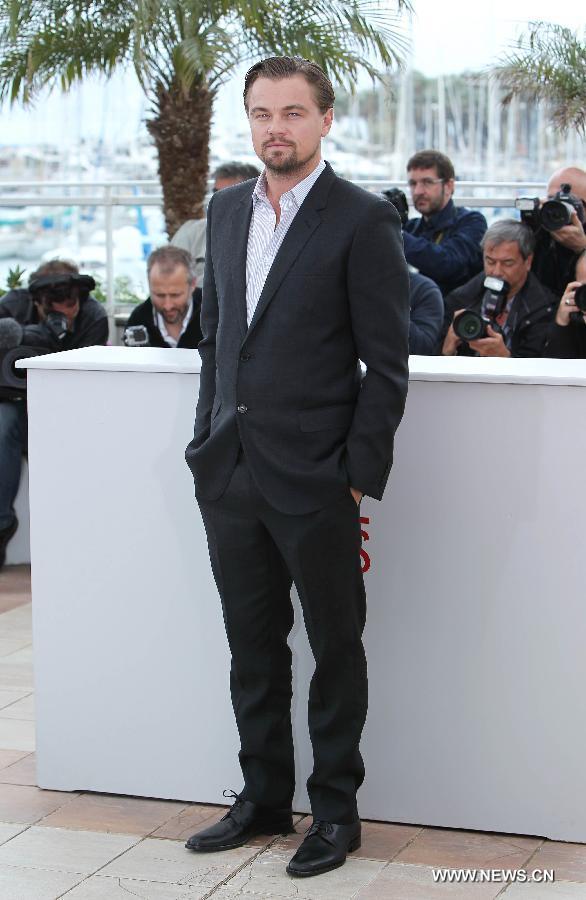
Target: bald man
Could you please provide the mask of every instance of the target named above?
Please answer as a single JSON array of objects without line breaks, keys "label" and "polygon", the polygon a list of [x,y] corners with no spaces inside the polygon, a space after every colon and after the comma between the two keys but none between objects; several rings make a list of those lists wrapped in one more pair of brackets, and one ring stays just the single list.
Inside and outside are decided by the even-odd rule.
[{"label": "bald man", "polygon": [[577,260],[586,247],[586,171],[576,167],[566,167],[553,172],[547,186],[547,196],[551,200],[564,184],[571,185],[571,193],[582,201],[582,221],[574,210],[570,224],[556,231],[549,232],[542,228],[538,231],[532,270],[541,283],[548,287],[560,298],[564,292],[567,284],[574,280]]}]

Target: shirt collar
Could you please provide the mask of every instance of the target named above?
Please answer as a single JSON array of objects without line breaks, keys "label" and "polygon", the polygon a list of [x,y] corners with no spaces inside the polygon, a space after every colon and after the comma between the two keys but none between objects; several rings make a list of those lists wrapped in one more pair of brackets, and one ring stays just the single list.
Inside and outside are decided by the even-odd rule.
[{"label": "shirt collar", "polygon": [[[325,168],[327,163],[321,158],[311,173],[282,195],[281,200],[286,197],[286,202],[291,199],[295,202],[296,206],[300,207],[309,192]],[[266,169],[258,178],[252,196],[253,206],[258,202],[268,201],[266,190]]]}]

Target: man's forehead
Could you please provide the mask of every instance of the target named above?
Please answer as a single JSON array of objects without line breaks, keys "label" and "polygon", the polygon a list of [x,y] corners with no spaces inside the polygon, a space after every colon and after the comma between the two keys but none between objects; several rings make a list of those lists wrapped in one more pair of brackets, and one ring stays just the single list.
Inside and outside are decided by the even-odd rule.
[{"label": "man's forehead", "polygon": [[515,241],[502,241],[504,242],[494,243],[486,242],[484,249],[484,255],[493,256],[496,254],[504,258],[516,258],[520,253],[519,243]]},{"label": "man's forehead", "polygon": [[251,86],[248,98],[249,109],[261,107],[267,109],[276,107],[280,108],[290,106],[317,107],[313,88],[302,75],[297,74],[283,79],[271,79],[260,76]]},{"label": "man's forehead", "polygon": [[416,168],[410,168],[408,171],[409,176],[414,175],[417,177],[430,177],[437,178],[438,174],[436,166],[434,166],[423,168],[418,167]]}]

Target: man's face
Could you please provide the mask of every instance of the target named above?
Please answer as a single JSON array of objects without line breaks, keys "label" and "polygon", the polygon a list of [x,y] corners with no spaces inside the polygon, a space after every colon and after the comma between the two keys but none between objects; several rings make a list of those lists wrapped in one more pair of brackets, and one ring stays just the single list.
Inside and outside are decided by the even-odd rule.
[{"label": "man's face", "polygon": [[575,279],[578,282],[582,284],[586,284],[586,254],[582,253],[578,260],[576,264]]},{"label": "man's face", "polygon": [[409,169],[408,174],[408,182],[411,193],[413,205],[421,215],[428,217],[442,210],[447,204],[451,198],[454,190],[454,179],[445,181],[439,178],[437,170],[434,166],[430,168]]},{"label": "man's face", "polygon": [[190,299],[196,284],[195,278],[192,282],[184,265],[178,265],[170,271],[162,271],[158,263],[154,263],[149,275],[149,283],[150,297],[154,307],[162,316],[166,324],[175,325],[182,321],[185,316]]},{"label": "man's face", "polygon": [[260,77],[253,83],[248,94],[248,114],[254,149],[270,174],[293,175],[311,169],[320,159],[321,140],[330,130],[333,117],[333,109],[321,113],[316,102],[313,89],[303,76],[298,74],[287,78],[276,80]]},{"label": "man's face", "polygon": [[531,255],[525,260],[520,251],[519,244],[515,241],[496,244],[486,243],[483,253],[484,261],[484,270],[486,275],[502,279],[508,282],[510,289],[509,297],[515,295],[523,286],[530,270],[533,257]]}]

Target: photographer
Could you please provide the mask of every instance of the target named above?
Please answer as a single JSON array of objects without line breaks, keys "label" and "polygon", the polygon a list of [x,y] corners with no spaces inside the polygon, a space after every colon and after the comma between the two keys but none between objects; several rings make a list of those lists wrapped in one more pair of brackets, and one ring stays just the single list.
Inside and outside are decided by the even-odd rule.
[{"label": "photographer", "polygon": [[568,284],[559,304],[554,322],[550,329],[543,355],[547,357],[559,358],[582,359],[586,358],[586,250],[579,256],[576,266],[575,276],[576,280]]},{"label": "photographer", "polygon": [[[457,355],[515,357],[536,357],[541,355],[557,303],[555,296],[543,286],[530,271],[533,258],[534,236],[529,227],[515,220],[509,219],[495,222],[487,231],[482,241],[484,271],[447,296],[441,350],[441,355]],[[482,337],[467,340],[457,333],[462,330],[456,321],[464,310],[474,312],[476,320],[482,325]]]},{"label": "photographer", "polygon": [[[43,265],[30,276],[28,289],[16,289],[9,292],[0,300],[0,354],[4,357],[16,348],[31,348],[31,355],[36,349],[46,353],[106,343],[108,338],[108,322],[105,310],[88,292],[96,283],[88,276],[80,275],[77,267],[72,262],[53,260]],[[27,436],[27,424],[25,391],[16,391],[7,388],[0,379],[0,569],[4,563],[7,544],[18,527],[13,505],[19,487],[22,454],[26,452]]]},{"label": "photographer", "polygon": [[127,345],[133,345],[137,325],[146,329],[149,345],[155,347],[197,348],[202,337],[200,323],[202,290],[197,286],[194,265],[188,252],[175,246],[166,245],[153,251],[147,261],[147,271],[150,295],[148,299],[134,309],[129,317],[123,339]]},{"label": "photographer", "polygon": [[416,153],[407,163],[408,182],[411,192],[413,206],[421,214],[420,218],[409,219],[404,226],[403,235],[405,256],[408,263],[424,275],[435,281],[444,296],[455,288],[465,283],[482,268],[480,241],[488,225],[482,213],[461,207],[456,207],[452,199],[455,186],[455,175],[452,161],[439,151],[427,150]]},{"label": "photographer", "polygon": [[[564,291],[567,284],[574,279],[577,259],[586,247],[586,172],[576,167],[569,167],[556,171],[551,177],[547,186],[547,196],[549,201],[557,199],[564,185],[569,185],[571,197],[569,206],[574,208],[568,210],[569,223],[553,229],[544,226],[539,213],[533,217],[534,227],[536,231],[536,244],[532,269],[539,281],[560,297]],[[531,222],[532,217],[522,215],[523,220]],[[541,211],[544,204],[538,201]]]}]

